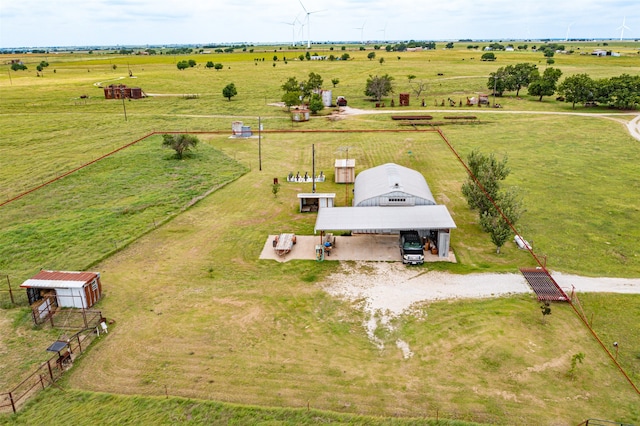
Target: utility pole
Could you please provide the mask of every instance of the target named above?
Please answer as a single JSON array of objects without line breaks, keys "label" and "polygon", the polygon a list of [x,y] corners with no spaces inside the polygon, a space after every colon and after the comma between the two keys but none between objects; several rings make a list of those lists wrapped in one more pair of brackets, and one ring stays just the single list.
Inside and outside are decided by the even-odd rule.
[{"label": "utility pole", "polygon": [[312,144],[312,193],[315,193],[316,191],[315,169],[315,144]]},{"label": "utility pole", "polygon": [[261,119],[262,118],[258,117],[258,124],[259,142],[259,170],[262,171],[261,154],[261,129],[262,131]]}]

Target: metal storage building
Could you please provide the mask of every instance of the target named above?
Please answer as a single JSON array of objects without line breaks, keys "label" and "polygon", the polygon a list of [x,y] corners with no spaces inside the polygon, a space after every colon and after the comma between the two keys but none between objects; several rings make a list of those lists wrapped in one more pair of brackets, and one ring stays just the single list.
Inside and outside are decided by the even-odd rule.
[{"label": "metal storage building", "polygon": [[437,204],[423,175],[417,171],[392,163],[389,163],[363,171],[355,178],[353,207],[337,207],[329,209],[319,209],[314,231],[351,231],[355,233],[386,234],[396,234],[404,230],[417,230],[422,237],[430,239],[437,247],[439,257],[448,258],[450,245],[450,230],[457,228],[446,206]]},{"label": "metal storage building", "polygon": [[353,203],[355,207],[378,206],[404,206],[437,205],[426,181],[422,174],[414,170],[392,163],[388,163],[361,172],[357,175],[354,185],[354,198]]}]

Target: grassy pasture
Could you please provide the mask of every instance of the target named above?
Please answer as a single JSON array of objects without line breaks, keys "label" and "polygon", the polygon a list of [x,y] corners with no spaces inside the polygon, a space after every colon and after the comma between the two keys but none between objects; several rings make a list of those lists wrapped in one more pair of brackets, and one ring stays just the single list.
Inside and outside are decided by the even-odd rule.
[{"label": "grassy pasture", "polygon": [[[331,181],[333,160],[345,144],[361,169],[391,161],[423,171],[437,199],[446,203],[458,225],[452,243],[460,264],[431,266],[463,273],[475,271],[514,271],[516,267],[533,265],[527,255],[508,245],[498,257],[485,234],[481,234],[458,191],[465,174],[439,138],[430,133],[311,135],[266,133],[263,142],[263,172],[257,170],[257,140],[235,141],[223,136],[206,136],[173,188],[162,185],[172,165],[155,137],[1,210],[3,231],[14,236],[0,241],[3,262],[0,272],[20,281],[47,261],[68,269],[93,263],[106,254],[59,248],[57,258],[36,245],[32,250],[17,236],[48,231],[49,239],[73,246],[74,228],[99,231],[95,238],[118,241],[149,229],[168,201],[174,210],[227,176],[206,166],[222,152],[243,166],[228,165],[233,176],[245,167],[251,171],[183,214],[95,266],[103,272],[106,296],[100,307],[118,322],[114,331],[77,366],[67,385],[75,389],[162,396],[167,388],[170,395],[273,406],[317,408],[374,415],[435,416],[436,409],[452,418],[498,423],[547,423],[560,418],[572,423],[594,416],[637,421],[636,399],[567,307],[556,307],[548,325],[541,325],[537,305],[528,297],[426,305],[427,321],[408,316],[399,320],[396,331],[382,336],[389,349],[397,336],[407,340],[419,355],[406,362],[391,348],[380,354],[368,341],[362,327],[363,315],[357,308],[328,297],[317,284],[338,265],[295,262],[280,265],[256,260],[268,232],[312,233],[314,217],[297,215],[295,193],[310,190],[310,185],[283,183],[288,171],[311,171],[311,143],[316,144],[318,165]],[[35,77],[34,64],[26,73],[0,73],[0,121],[5,137],[0,147],[0,198],[7,198],[155,130],[228,130],[237,117],[256,128],[259,115],[267,130],[280,128],[385,129],[396,126],[385,116],[369,115],[334,121],[319,119],[294,127],[280,109],[266,104],[280,100],[280,84],[291,74],[303,79],[311,71],[342,80],[333,94],[345,94],[354,107],[372,107],[362,94],[365,78],[374,72],[395,75],[399,91],[407,90],[406,74],[430,80],[426,110],[436,99],[465,97],[486,90],[486,74],[505,64],[541,60],[541,53],[500,53],[498,63],[477,62],[480,53],[459,49],[388,56],[384,65],[366,59],[367,52],[349,51],[356,60],[343,63],[280,61],[272,67],[273,52],[264,52],[265,61],[254,66],[257,53],[194,56],[202,66],[208,60],[225,63],[225,70],[192,69],[179,72],[172,57],[56,57],[42,79]],[[475,147],[509,157],[512,174],[507,183],[521,186],[527,207],[521,230],[548,259],[551,270],[597,275],[638,277],[637,236],[638,144],[614,121],[582,117],[513,114],[475,109],[444,108],[433,116],[482,111],[482,125],[443,128],[448,138],[463,156]],[[0,310],[1,335],[18,334],[21,339],[0,338],[0,361],[20,378],[25,370],[24,361],[50,342],[52,333],[30,329],[25,310]],[[595,328],[609,338],[634,342],[634,325],[640,322],[636,296],[596,296],[584,303],[595,311]],[[198,100],[159,96],[125,103],[129,121],[124,121],[121,101],[106,101],[93,83],[125,76],[128,61],[136,78],[122,80],[149,93],[200,93]],[[600,77],[640,71],[636,57],[598,58],[575,56],[557,57],[555,66]],[[543,103],[508,96],[499,100],[506,110],[571,112],[570,106],[546,98]],[[621,354],[621,362],[638,382],[637,346]],[[566,377],[570,356],[580,351],[588,355],[575,378]],[[101,228],[107,221],[102,214],[135,218],[132,227]],[[222,98],[221,88],[233,80],[241,93],[230,102]],[[344,187],[326,182],[318,191],[336,192],[338,204],[344,203]],[[271,178],[278,176],[284,186],[276,199],[270,192]],[[35,219],[68,226],[33,226]],[[89,204],[64,204],[90,196]],[[122,194],[125,188],[131,195],[106,199],[107,194]],[[97,362],[105,368],[97,374],[91,365]],[[86,92],[91,98],[84,104],[78,97]]]}]

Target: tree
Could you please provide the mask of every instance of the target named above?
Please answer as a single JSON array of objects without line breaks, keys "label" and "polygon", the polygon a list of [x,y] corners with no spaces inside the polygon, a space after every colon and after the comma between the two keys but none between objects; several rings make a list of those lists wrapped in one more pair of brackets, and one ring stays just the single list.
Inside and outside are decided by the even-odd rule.
[{"label": "tree", "polygon": [[558,87],[558,92],[563,96],[567,102],[572,102],[572,108],[575,109],[575,103],[583,103],[593,99],[594,93],[594,81],[585,73],[583,74],[577,74],[566,78]]},{"label": "tree", "polygon": [[368,59],[371,60],[375,58],[376,56],[375,52],[369,52],[367,56]]},{"label": "tree", "polygon": [[189,68],[189,63],[186,61],[179,61],[176,65],[179,70],[183,70],[187,68]]},{"label": "tree", "polygon": [[236,87],[234,83],[229,83],[228,85],[223,88],[222,93],[224,97],[228,98],[229,102],[230,101],[232,97],[237,95],[237,91]]},{"label": "tree", "polygon": [[219,70],[223,68],[223,64],[221,63],[215,63],[214,65],[214,69],[217,70]]},{"label": "tree", "polygon": [[423,92],[427,91],[428,86],[427,82],[423,81],[425,80],[414,81],[415,77],[414,75],[410,75],[409,77],[410,85],[414,94],[415,94],[417,98],[419,98]]},{"label": "tree", "polygon": [[386,74],[382,76],[372,76],[370,75],[366,82],[365,95],[373,97],[375,101],[380,101],[383,97],[393,92],[393,87],[392,85],[393,77]]},{"label": "tree", "polygon": [[447,49],[453,49],[454,47],[454,43],[452,42],[448,42],[445,47]]},{"label": "tree", "polygon": [[348,60],[350,59],[350,55],[347,53],[343,53],[341,56],[341,60]]},{"label": "tree", "polygon": [[272,186],[272,192],[274,196],[274,198],[277,198],[277,195],[280,189],[280,184],[278,183],[273,183]]},{"label": "tree", "polygon": [[199,141],[197,137],[193,135],[185,134],[180,134],[176,135],[170,134],[163,134],[163,146],[168,147],[176,151],[176,156],[178,159],[182,159],[184,155],[190,151],[192,147],[195,148]]},{"label": "tree", "polygon": [[496,253],[500,254],[500,249],[510,238],[513,233],[512,226],[514,226],[521,216],[523,211],[521,202],[518,197],[516,190],[512,188],[504,192],[498,192],[494,200],[496,205],[490,204],[489,209],[480,215],[480,225],[485,232],[489,233],[491,240],[496,247]]},{"label": "tree", "polygon": [[196,65],[196,61],[192,59],[189,59],[188,62],[189,67],[195,67]]},{"label": "tree", "polygon": [[314,93],[311,97],[309,104],[309,110],[314,114],[316,114],[323,109],[324,109],[324,104],[320,95],[316,93]]},{"label": "tree", "polygon": [[487,82],[487,88],[491,90],[496,96],[502,96],[504,91],[509,89],[512,85],[510,80],[511,80],[504,67],[500,67],[496,72],[491,73]]},{"label": "tree", "polygon": [[[500,181],[504,180],[509,174],[510,170],[507,166],[507,158],[505,157],[499,162],[493,154],[487,156],[481,153],[478,149],[474,149],[469,155],[467,161],[467,165],[471,173],[467,178],[466,182],[462,186],[462,192],[467,200],[469,207],[473,210],[478,210],[480,215],[490,210],[493,207],[488,198],[497,199],[500,186]],[[475,180],[471,175],[475,176]]]},{"label": "tree", "polygon": [[27,70],[27,66],[21,63],[16,62],[11,65],[11,69],[14,71],[25,70]]},{"label": "tree", "polygon": [[212,61],[208,61],[205,66],[205,67],[209,69],[214,67],[214,63]]},{"label": "tree", "polygon": [[321,89],[323,84],[323,80],[322,77],[318,74],[313,72],[309,72],[308,79],[305,84],[304,82],[305,89],[307,89],[311,91],[316,91]]},{"label": "tree", "polygon": [[281,87],[284,92],[282,99],[282,103],[283,101],[289,110],[291,106],[299,104],[302,94],[301,86],[295,77],[290,77]]},{"label": "tree", "polygon": [[556,90],[556,84],[562,73],[560,69],[550,67],[546,68],[542,76],[540,76],[537,70],[533,73],[531,82],[528,88],[529,95],[535,96],[539,96],[539,101],[542,101],[543,96],[550,96],[554,94]]},{"label": "tree", "polygon": [[484,61],[495,61],[496,59],[496,57],[494,53],[490,52],[486,52],[481,56],[481,60]]},{"label": "tree", "polygon": [[574,354],[571,359],[571,367],[567,373],[567,376],[571,378],[575,378],[575,374],[577,366],[578,363],[582,364],[585,357],[585,354],[581,352]]},{"label": "tree", "polygon": [[334,88],[339,84],[340,80],[337,78],[333,78],[331,81]]},{"label": "tree", "polygon": [[379,63],[382,65],[385,61],[384,57],[380,57],[379,59]]},{"label": "tree", "polygon": [[508,83],[511,87],[510,86],[509,90],[516,90],[516,96],[519,96],[519,90],[523,87],[528,87],[531,81],[532,76],[537,69],[537,65],[526,63],[520,63],[515,65],[509,65],[505,68],[505,72],[509,77]]},{"label": "tree", "polygon": [[608,79],[601,79],[595,82],[596,90],[596,99],[600,102],[619,109],[631,109],[636,108],[640,103],[640,76],[632,76],[628,74],[624,74]]}]

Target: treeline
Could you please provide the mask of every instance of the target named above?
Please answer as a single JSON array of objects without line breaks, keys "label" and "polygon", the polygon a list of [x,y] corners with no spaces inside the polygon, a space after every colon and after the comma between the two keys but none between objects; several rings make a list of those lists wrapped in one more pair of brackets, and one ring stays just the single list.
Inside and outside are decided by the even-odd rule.
[{"label": "treeline", "polygon": [[395,44],[386,44],[385,50],[389,52],[393,51],[396,52],[401,52],[411,48],[420,48],[430,50],[436,49],[436,42],[422,42],[410,41],[405,43],[403,42]]},{"label": "treeline", "polygon": [[494,91],[495,96],[502,96],[505,91],[515,91],[517,97],[521,88],[528,88],[528,95],[539,96],[541,101],[543,96],[550,96],[557,92],[559,95],[558,99],[572,103],[573,109],[578,102],[588,105],[599,104],[618,109],[637,109],[640,104],[640,75],[623,74],[615,77],[597,79],[593,79],[587,74],[578,74],[567,77],[558,85],[558,81],[562,74],[558,68],[547,67],[541,75],[536,65],[527,63],[522,63],[499,68],[496,72],[491,73],[487,83],[487,88]]}]

